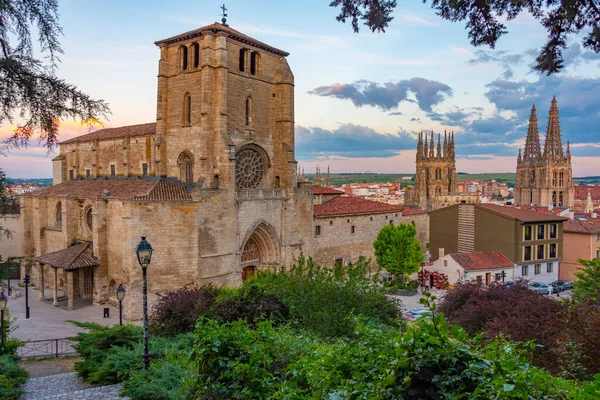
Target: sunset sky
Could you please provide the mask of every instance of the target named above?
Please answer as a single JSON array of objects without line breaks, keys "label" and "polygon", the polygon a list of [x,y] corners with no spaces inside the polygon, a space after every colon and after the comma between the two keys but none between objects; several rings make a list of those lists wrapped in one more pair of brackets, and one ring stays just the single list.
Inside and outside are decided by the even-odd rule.
[{"label": "sunset sky", "polygon": [[[526,15],[507,23],[509,33],[499,40],[496,50],[471,47],[463,24],[443,21],[427,5],[419,1],[400,0],[387,33],[371,33],[365,26],[358,35],[353,33],[351,25],[336,22],[337,10],[328,6],[330,0],[276,1],[228,1],[228,22],[231,27],[268,44],[291,53],[288,60],[295,77],[296,157],[307,172],[314,172],[315,166],[330,166],[332,172],[414,172],[416,138],[419,131],[455,131],[458,170],[462,172],[513,172],[518,151],[524,144],[528,118],[533,102],[537,108],[541,135],[545,132],[552,95],[557,97],[564,144],[571,142],[574,176],[600,175],[600,55],[582,49],[579,37],[573,37],[564,55],[566,68],[557,76],[547,77],[531,70],[531,66],[547,35],[536,19]],[[156,111],[156,77],[159,53],[154,41],[219,21],[221,1],[164,1],[59,0],[59,10],[64,33],[62,44],[65,52],[57,74],[93,97],[107,100],[113,113],[105,125],[111,127],[155,121]],[[51,155],[32,141],[31,146],[0,158],[0,164],[10,177],[51,177]],[[88,132],[76,121],[63,121],[61,140]],[[0,137],[7,137],[12,127],[0,124]]]}]

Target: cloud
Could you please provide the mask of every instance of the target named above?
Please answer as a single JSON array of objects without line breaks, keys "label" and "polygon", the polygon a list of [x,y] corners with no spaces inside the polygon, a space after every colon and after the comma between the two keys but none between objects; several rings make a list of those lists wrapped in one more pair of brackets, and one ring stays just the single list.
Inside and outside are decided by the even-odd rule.
[{"label": "cloud", "polygon": [[309,159],[328,158],[339,156],[348,158],[365,157],[392,157],[402,150],[416,149],[417,133],[411,133],[401,130],[397,133],[393,134],[380,133],[369,127],[347,123],[338,125],[333,131],[316,127],[306,127],[297,125],[295,129],[296,139],[296,151],[299,159]]},{"label": "cloud", "polygon": [[387,115],[391,116],[396,116],[405,115],[401,112],[392,112]]},{"label": "cloud", "polygon": [[[382,84],[370,81],[364,80],[357,81],[349,84],[335,84],[327,86],[320,86],[308,92],[311,94],[326,97],[332,97],[340,99],[348,99],[352,101],[355,106],[360,107],[367,105],[379,108],[384,111],[388,111],[397,108],[403,102],[416,102],[421,110],[431,112],[433,106],[442,102],[446,97],[452,96],[453,92],[451,87],[441,82],[426,79],[418,77],[415,77],[408,80],[403,80],[396,82],[389,82]],[[416,101],[408,96],[413,95],[416,99]]]},{"label": "cloud", "polygon": [[498,51],[476,50],[475,53],[475,57],[467,61],[470,65],[487,64],[496,64],[500,66],[504,69],[503,77],[506,79],[512,78],[514,74],[512,67],[523,62],[526,54],[511,54],[506,51]]}]

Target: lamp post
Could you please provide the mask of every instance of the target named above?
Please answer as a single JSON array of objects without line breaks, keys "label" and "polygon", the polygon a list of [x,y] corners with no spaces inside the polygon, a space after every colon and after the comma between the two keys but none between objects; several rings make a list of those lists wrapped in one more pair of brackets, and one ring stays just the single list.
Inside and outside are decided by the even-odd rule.
[{"label": "lamp post", "polygon": [[1,324],[0,329],[1,329],[0,333],[1,339],[1,352],[0,354],[4,355],[5,351],[5,334],[4,315],[4,311],[6,308],[8,299],[5,295],[3,291],[0,294],[0,314]]},{"label": "lamp post", "polygon": [[506,274],[504,270],[502,270],[501,275],[502,279],[502,283],[503,285],[505,284],[505,280]]},{"label": "lamp post", "polygon": [[122,327],[122,302],[125,296],[126,291],[121,282],[116,290],[116,295],[119,302],[119,323]]},{"label": "lamp post", "polygon": [[29,319],[30,317],[30,310],[28,300],[28,286],[30,283],[30,275],[26,274],[24,279],[25,287],[25,292],[26,312],[26,319]]},{"label": "lamp post", "polygon": [[150,357],[148,341],[148,325],[147,302],[147,280],[146,276],[147,268],[151,260],[153,250],[149,242],[147,241],[145,236],[141,236],[141,239],[134,251],[136,252],[139,264],[142,268],[143,274],[143,319],[144,332],[143,336],[144,342],[144,348],[143,359],[146,369],[149,369],[150,363]]}]

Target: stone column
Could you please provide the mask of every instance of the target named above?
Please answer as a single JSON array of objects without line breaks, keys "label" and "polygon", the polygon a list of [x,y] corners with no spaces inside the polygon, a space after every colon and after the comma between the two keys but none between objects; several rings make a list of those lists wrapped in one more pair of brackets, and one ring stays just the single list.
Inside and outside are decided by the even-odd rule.
[{"label": "stone column", "polygon": [[72,271],[67,271],[67,282],[68,298],[67,309],[72,312],[73,308],[74,290],[73,273]]},{"label": "stone column", "polygon": [[44,284],[45,286],[44,279],[44,265],[40,263],[39,266],[39,300],[45,300],[44,289]]},{"label": "stone column", "polygon": [[57,307],[59,306],[57,299],[58,276],[57,274],[58,268],[54,268],[54,277],[53,296],[53,305]]}]

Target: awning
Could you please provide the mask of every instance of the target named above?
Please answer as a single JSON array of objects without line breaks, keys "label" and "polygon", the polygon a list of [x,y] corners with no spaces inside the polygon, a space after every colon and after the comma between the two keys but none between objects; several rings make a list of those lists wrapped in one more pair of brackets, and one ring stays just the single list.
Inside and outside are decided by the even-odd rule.
[{"label": "awning", "polygon": [[98,262],[97,257],[93,256],[93,250],[90,243],[81,243],[65,249],[43,255],[33,259],[35,261],[56,268],[61,268],[65,270],[70,271],[88,267],[97,266]]}]

